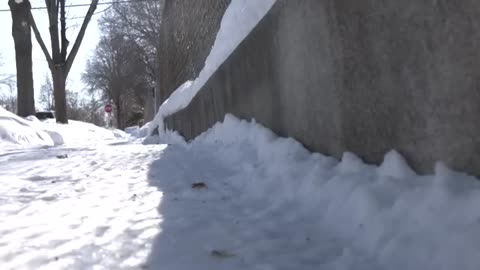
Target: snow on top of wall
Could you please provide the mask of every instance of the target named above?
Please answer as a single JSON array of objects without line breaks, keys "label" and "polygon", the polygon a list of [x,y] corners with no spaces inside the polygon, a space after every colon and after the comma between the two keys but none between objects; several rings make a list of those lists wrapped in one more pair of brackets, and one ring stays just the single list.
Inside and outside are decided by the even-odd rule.
[{"label": "snow on top of wall", "polygon": [[210,53],[205,62],[205,65],[198,76],[195,80],[186,82],[176,89],[164,103],[160,107],[149,132],[151,134],[155,128],[163,129],[163,119],[167,116],[171,115],[186,107],[218,68],[238,46],[272,7],[276,0],[263,0],[259,1],[245,0],[232,0],[225,13],[222,19],[220,28],[213,46]]}]

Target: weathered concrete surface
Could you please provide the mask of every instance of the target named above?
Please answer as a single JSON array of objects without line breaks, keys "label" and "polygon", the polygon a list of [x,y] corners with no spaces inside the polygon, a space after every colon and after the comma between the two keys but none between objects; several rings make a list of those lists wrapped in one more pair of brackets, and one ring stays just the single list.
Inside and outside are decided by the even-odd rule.
[{"label": "weathered concrete surface", "polygon": [[161,30],[159,72],[160,83],[157,96],[157,104],[159,105],[179,86],[186,81],[195,78],[201,70],[215,40],[220,24],[223,15],[231,0],[165,0]]},{"label": "weathered concrete surface", "polygon": [[343,151],[352,151],[370,163],[380,163],[386,151],[395,149],[402,153],[414,168],[422,172],[431,172],[435,160],[442,160],[454,168],[480,175],[480,63],[480,1],[426,0],[366,0],[305,0],[299,1],[279,0],[270,12],[213,76],[188,108],[169,118],[167,124],[191,139],[223,119],[225,112],[247,119],[254,118],[280,135],[294,137],[312,150],[339,157]]}]

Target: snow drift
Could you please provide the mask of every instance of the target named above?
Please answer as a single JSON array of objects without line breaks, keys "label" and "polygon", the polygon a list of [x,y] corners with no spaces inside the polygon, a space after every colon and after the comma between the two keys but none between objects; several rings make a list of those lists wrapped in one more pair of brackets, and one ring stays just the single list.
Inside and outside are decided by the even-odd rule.
[{"label": "snow drift", "polygon": [[37,124],[31,121],[26,120],[11,113],[7,111],[0,106],[0,147],[5,148],[13,145],[28,146],[50,146],[54,145],[54,142],[48,133],[43,130],[38,128]]},{"label": "snow drift", "polygon": [[150,128],[151,122],[147,122],[149,123],[145,123],[142,127],[137,126],[133,126],[125,128],[125,133],[126,133],[135,138],[144,138],[148,136],[148,132]]},{"label": "snow drift", "polygon": [[70,120],[68,125],[58,124],[52,119],[41,122],[34,116],[30,116],[24,119],[0,107],[0,148],[5,149],[18,148],[51,146],[67,144],[81,144],[86,141],[97,142],[100,140],[104,140],[127,139],[127,134],[119,130],[111,130],[96,126],[92,124],[83,122]]},{"label": "snow drift", "polygon": [[[347,241],[353,243],[353,248],[365,251],[378,261],[383,269],[477,269],[480,264],[480,259],[476,254],[480,247],[480,182],[474,177],[451,170],[441,162],[437,163],[434,175],[417,175],[398,152],[392,151],[386,154],[383,163],[379,166],[366,164],[352,153],[345,153],[340,161],[317,153],[310,153],[298,142],[290,138],[280,138],[259,124],[239,120],[228,114],[223,123],[219,123],[189,144],[181,143],[193,153],[200,149],[210,149],[227,167],[236,168],[238,174],[228,181],[244,191],[241,195],[253,200],[267,199],[269,207],[279,207],[292,213],[294,219],[304,213],[313,216],[309,222],[322,224]],[[302,205],[294,210],[285,206],[293,203]],[[171,142],[176,133],[170,133],[165,137]],[[160,136],[158,142],[164,142]]]},{"label": "snow drift", "polygon": [[100,140],[110,140],[125,139],[129,136],[125,132],[117,129],[108,129],[94,125],[94,124],[78,121],[70,120],[68,125],[61,124],[57,124],[54,119],[50,119],[44,122],[41,122],[41,127],[48,132],[57,132],[62,137],[65,144],[84,144],[85,141],[90,141],[94,143]]}]

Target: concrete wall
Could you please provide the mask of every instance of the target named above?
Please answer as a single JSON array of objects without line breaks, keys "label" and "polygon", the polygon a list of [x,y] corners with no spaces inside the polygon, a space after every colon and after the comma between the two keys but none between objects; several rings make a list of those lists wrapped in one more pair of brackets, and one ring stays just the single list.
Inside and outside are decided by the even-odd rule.
[{"label": "concrete wall", "polygon": [[223,15],[231,0],[165,0],[165,4],[163,12],[163,17],[160,31],[161,35],[159,58],[159,76],[160,83],[158,88],[157,103],[159,105],[179,86],[186,81],[195,78],[201,70],[213,44]]},{"label": "concrete wall", "polygon": [[213,76],[188,108],[167,119],[167,125],[179,131],[187,138],[192,138],[223,119],[225,113],[232,113],[241,118],[249,119],[254,118],[280,135],[294,137],[311,150],[339,157],[343,151],[352,151],[372,164],[381,162],[386,151],[396,149],[404,155],[413,167],[421,172],[431,172],[434,160],[442,160],[454,168],[480,175],[480,1],[472,0],[457,1],[449,0],[361,0],[278,0],[270,12]]}]

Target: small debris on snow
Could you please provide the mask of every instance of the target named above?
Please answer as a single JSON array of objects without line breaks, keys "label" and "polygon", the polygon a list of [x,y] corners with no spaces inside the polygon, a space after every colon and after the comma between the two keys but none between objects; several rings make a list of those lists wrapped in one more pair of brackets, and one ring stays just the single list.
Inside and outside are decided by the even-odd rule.
[{"label": "small debris on snow", "polygon": [[208,188],[206,184],[203,182],[195,182],[197,183],[193,183],[192,186],[193,189],[199,189]]},{"label": "small debris on snow", "polygon": [[67,159],[68,157],[68,155],[66,154],[62,155],[55,156],[59,159]]},{"label": "small debris on snow", "polygon": [[212,250],[210,253],[210,254],[212,257],[221,258],[227,258],[234,257],[235,255],[224,250]]},{"label": "small debris on snow", "polygon": [[82,187],[78,188],[75,188],[74,191],[80,193],[81,192],[85,192],[85,189]]}]

